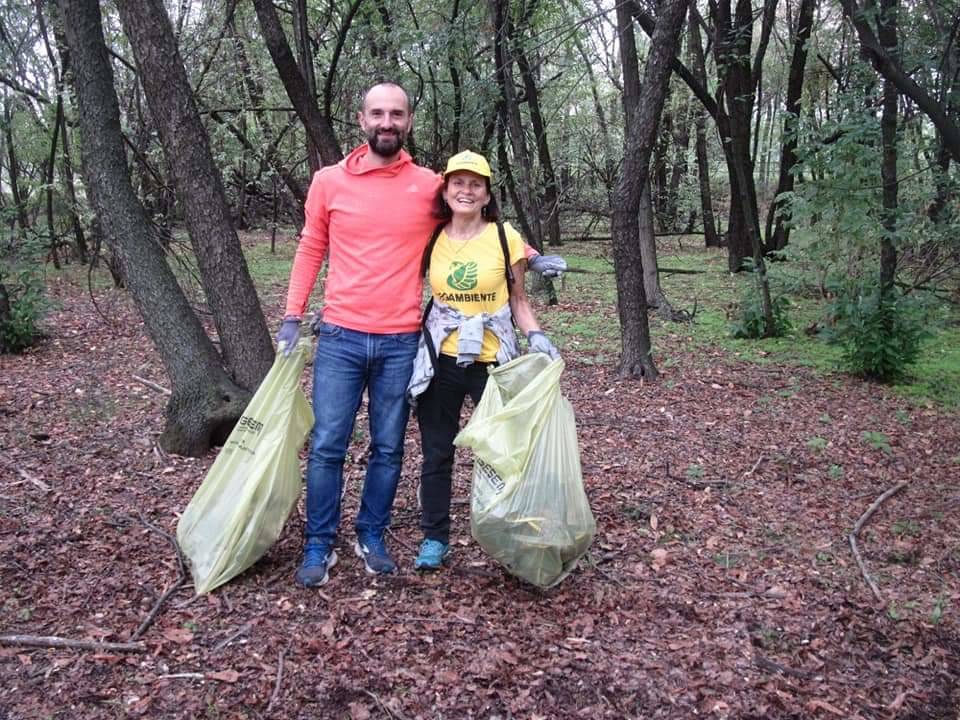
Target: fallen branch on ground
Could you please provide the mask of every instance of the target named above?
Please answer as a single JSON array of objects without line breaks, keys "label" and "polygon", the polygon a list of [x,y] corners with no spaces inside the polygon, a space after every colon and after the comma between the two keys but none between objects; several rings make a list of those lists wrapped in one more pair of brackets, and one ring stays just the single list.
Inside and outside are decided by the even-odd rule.
[{"label": "fallen branch on ground", "polygon": [[171,395],[172,391],[158,384],[136,375],[130,375],[133,379],[149,388],[166,395]]},{"label": "fallen branch on ground", "polygon": [[883,493],[873,502],[858,520],[848,538],[854,558],[864,578],[879,603],[886,603],[878,587],[869,574],[857,546],[857,537],[860,531],[873,514],[885,501],[908,485],[908,482],[902,482]]},{"label": "fallen branch on ground", "polygon": [[282,681],[285,655],[289,646],[279,652],[277,674],[274,689],[267,707],[265,714],[269,716],[279,694]]},{"label": "fallen branch on ground", "polygon": [[141,642],[104,642],[88,640],[79,640],[54,636],[14,635],[2,635],[0,639],[0,645],[9,645],[33,647],[64,648],[91,650],[99,652],[145,652],[148,648]]},{"label": "fallen branch on ground", "polygon": [[131,641],[137,641],[152,624],[157,616],[162,606],[169,597],[180,588],[186,579],[185,567],[182,554],[175,538],[166,532],[146,521],[145,517],[140,513],[140,521],[147,528],[165,537],[175,550],[178,562],[178,578],[158,599],[150,612],[130,638]]}]

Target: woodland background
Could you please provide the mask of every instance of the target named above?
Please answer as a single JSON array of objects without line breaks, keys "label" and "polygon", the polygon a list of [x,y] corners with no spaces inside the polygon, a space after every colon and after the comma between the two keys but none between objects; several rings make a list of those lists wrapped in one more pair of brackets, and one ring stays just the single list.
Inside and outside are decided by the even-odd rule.
[{"label": "woodland background", "polygon": [[[845,0],[530,2],[310,1],[0,0],[0,547],[1,717],[774,717],[955,718],[958,706],[960,387],[957,196],[960,4]],[[412,424],[391,543],[403,567],[398,577],[372,580],[345,559],[321,593],[293,586],[302,529],[300,510],[265,559],[219,592],[196,599],[171,538],[176,521],[273,359],[273,344],[309,177],[363,140],[355,119],[364,88],[385,77],[405,84],[417,113],[409,149],[419,163],[438,169],[461,148],[489,157],[507,216],[533,245],[565,257],[575,271],[554,282],[531,278],[538,315],[567,362],[563,388],[576,410],[586,490],[599,523],[595,545],[581,569],[548,594],[526,588],[485,558],[467,531],[470,457],[457,463],[455,554],[449,572],[422,578],[409,569],[418,537],[415,492],[420,447]],[[349,519],[366,459],[362,414],[347,463]],[[59,647],[38,650],[36,637],[58,637]]]}]

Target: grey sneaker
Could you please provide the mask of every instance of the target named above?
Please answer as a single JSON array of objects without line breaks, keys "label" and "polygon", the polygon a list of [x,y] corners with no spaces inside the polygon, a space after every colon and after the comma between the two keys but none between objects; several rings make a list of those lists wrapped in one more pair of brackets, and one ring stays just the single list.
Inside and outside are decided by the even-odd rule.
[{"label": "grey sneaker", "polygon": [[397,567],[390,555],[381,537],[371,536],[357,539],[354,547],[355,553],[364,560],[366,572],[371,575],[392,573],[396,571]]},{"label": "grey sneaker", "polygon": [[329,579],[329,571],[337,562],[336,552],[320,539],[312,538],[305,544],[303,561],[296,574],[296,581],[305,588],[318,587],[327,583]]}]

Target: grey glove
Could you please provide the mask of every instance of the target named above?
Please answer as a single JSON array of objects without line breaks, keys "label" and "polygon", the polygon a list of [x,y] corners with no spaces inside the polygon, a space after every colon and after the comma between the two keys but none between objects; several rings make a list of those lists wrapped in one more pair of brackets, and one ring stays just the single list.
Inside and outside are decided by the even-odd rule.
[{"label": "grey glove", "polygon": [[561,256],[555,255],[536,255],[528,260],[529,268],[533,271],[541,274],[546,277],[551,278],[557,277],[567,270],[568,266],[566,262]]},{"label": "grey glove", "polygon": [[560,355],[557,349],[542,331],[536,330],[527,334],[528,345],[531,352],[538,352],[546,354],[553,360],[559,359]]},{"label": "grey glove", "polygon": [[280,329],[276,337],[278,348],[285,357],[290,355],[299,341],[301,321],[296,319],[284,319]]}]

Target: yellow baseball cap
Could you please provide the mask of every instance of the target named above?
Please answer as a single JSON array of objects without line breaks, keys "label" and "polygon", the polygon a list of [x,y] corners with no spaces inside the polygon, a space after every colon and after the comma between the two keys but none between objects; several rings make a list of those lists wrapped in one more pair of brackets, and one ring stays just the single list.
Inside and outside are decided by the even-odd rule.
[{"label": "yellow baseball cap", "polygon": [[490,179],[492,175],[490,167],[487,161],[483,156],[468,150],[466,150],[454,155],[449,159],[444,173],[444,177],[454,172],[461,171],[468,171],[483,177]]}]

